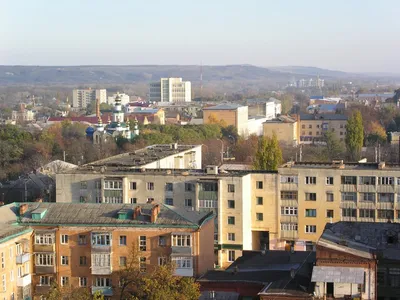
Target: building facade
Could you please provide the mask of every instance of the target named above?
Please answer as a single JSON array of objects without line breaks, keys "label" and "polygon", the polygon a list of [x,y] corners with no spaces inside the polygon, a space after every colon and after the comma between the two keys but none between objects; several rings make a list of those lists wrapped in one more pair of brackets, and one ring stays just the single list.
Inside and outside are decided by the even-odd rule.
[{"label": "building facade", "polygon": [[235,104],[227,104],[225,103],[214,106],[208,107],[203,108],[203,124],[209,124],[215,122],[224,122],[227,126],[231,125],[236,127],[239,135],[248,135],[248,108],[249,107]]},{"label": "building facade", "polygon": [[138,256],[141,272],[151,271],[152,267],[164,264],[168,259],[176,264],[175,275],[197,277],[213,267],[214,254],[212,248],[206,246],[213,242],[214,225],[212,213],[199,213],[181,210],[163,205],[143,204],[139,205],[109,204],[100,205],[94,204],[37,203],[24,203],[16,209],[19,224],[34,229],[28,239],[32,246],[32,277],[33,299],[40,299],[48,293],[52,283],[57,282],[60,287],[73,290],[77,288],[87,288],[93,293],[99,292],[105,296],[114,298],[118,293],[119,271],[124,270],[127,261]]},{"label": "building facade", "polygon": [[118,96],[120,97],[121,104],[122,106],[126,106],[129,102],[130,104],[130,96],[124,93],[115,93],[117,94],[113,94],[113,96],[109,96],[107,99],[107,103],[110,105],[114,105],[115,101]]},{"label": "building facade", "polygon": [[263,133],[264,137],[272,137],[274,133],[275,133],[279,141],[285,143],[289,145],[297,146],[300,141],[299,128],[299,123],[297,119],[287,116],[281,116],[276,119],[267,121],[263,123]]},{"label": "building facade", "polygon": [[159,82],[150,83],[149,96],[149,102],[170,102],[174,103],[191,102],[192,97],[191,94],[191,81],[182,81],[182,78],[161,78]]},{"label": "building facade", "polygon": [[106,89],[94,89],[88,88],[90,89],[74,89],[73,92],[73,97],[72,106],[75,108],[86,108],[88,104],[96,101],[96,99],[99,99],[100,103],[106,103],[107,101],[107,94]]},{"label": "building facade", "polygon": [[315,143],[319,143],[323,142],[324,137],[324,133],[328,131],[333,131],[336,136],[340,141],[344,141],[346,134],[347,116],[339,114],[300,114],[300,143],[308,144]]}]

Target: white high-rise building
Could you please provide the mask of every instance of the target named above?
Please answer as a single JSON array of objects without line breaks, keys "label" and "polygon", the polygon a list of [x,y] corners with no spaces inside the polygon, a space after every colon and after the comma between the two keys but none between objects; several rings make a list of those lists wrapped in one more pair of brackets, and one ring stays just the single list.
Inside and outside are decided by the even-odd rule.
[{"label": "white high-rise building", "polygon": [[73,100],[72,104],[74,108],[86,108],[89,103],[94,102],[98,99],[99,99],[100,103],[104,103],[107,102],[107,94],[106,89],[94,89],[88,88],[90,89],[74,89],[73,92]]},{"label": "white high-rise building", "polygon": [[[130,96],[126,94],[122,93],[123,94],[118,94],[120,98],[121,102],[121,105],[124,106],[130,102]],[[117,94],[112,95],[114,96],[109,96],[108,99],[107,103],[110,105],[114,105]]]},{"label": "white high-rise building", "polygon": [[159,82],[150,83],[150,96],[149,100],[152,102],[171,102],[175,103],[184,102],[191,102],[191,81],[182,81],[182,78],[161,78]]}]

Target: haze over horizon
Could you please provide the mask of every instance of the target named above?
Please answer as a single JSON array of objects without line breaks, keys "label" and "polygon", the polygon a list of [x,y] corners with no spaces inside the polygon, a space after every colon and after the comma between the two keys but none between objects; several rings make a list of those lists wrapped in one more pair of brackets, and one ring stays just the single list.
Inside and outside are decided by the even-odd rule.
[{"label": "haze over horizon", "polygon": [[57,66],[82,65],[200,65],[229,65],[248,64],[265,67],[282,66],[309,66],[349,72],[368,72],[399,73],[400,62],[397,58],[400,41],[396,38],[399,28],[397,14],[400,2],[393,0],[381,1],[379,6],[372,0],[336,1],[327,3],[319,1],[280,1],[254,0],[250,1],[206,0],[199,2],[176,0],[166,2],[161,0],[145,1],[81,1],[55,2],[47,0],[37,1],[22,1],[0,0],[1,5],[0,16],[0,65],[53,65]]}]

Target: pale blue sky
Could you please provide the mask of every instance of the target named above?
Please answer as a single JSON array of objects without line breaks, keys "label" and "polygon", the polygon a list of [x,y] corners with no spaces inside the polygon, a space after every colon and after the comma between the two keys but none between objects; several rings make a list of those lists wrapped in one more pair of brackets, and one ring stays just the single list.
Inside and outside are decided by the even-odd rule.
[{"label": "pale blue sky", "polygon": [[240,64],[252,64],[262,66],[293,65],[312,66],[349,71],[400,72],[400,19],[398,15],[400,8],[400,0],[318,0],[185,0],[0,0],[0,64],[62,65],[116,64],[198,64],[202,61],[205,65]]}]

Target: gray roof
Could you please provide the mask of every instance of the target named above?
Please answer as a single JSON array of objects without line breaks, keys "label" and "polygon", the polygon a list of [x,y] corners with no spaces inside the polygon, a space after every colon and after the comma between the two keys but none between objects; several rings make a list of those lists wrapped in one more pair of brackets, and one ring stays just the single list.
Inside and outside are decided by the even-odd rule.
[{"label": "gray roof", "polygon": [[300,120],[322,120],[320,121],[327,120],[342,120],[344,121],[348,119],[348,117],[342,114],[300,114]]},{"label": "gray roof", "polygon": [[[160,212],[156,221],[153,225],[150,221],[151,208],[155,205],[151,204],[122,204],[68,203],[48,203],[37,202],[33,203],[27,203],[28,207],[27,212],[20,218],[20,224],[51,225],[75,225],[100,226],[105,225],[124,226],[128,227],[133,226],[148,226],[179,227],[193,227],[198,228],[206,221],[212,218],[214,214],[207,212],[187,211],[170,206],[160,204]],[[42,212],[44,209],[46,212],[41,220],[32,219],[32,213],[37,212]],[[141,214],[137,219],[133,219],[133,212],[136,207],[141,207]],[[118,211],[128,212],[128,219],[118,219]]]},{"label": "gray roof", "polygon": [[364,280],[364,268],[348,267],[344,267],[322,266],[314,266],[312,274],[311,282],[327,282],[342,283],[346,283],[363,284]]},{"label": "gray roof", "polygon": [[323,233],[317,244],[322,246],[367,258],[373,259],[373,255],[376,254],[379,258],[383,258],[396,260],[400,260],[400,223],[385,223],[363,222],[341,222],[326,225]]},{"label": "gray roof", "polygon": [[203,108],[203,110],[234,110],[241,107],[245,107],[244,105],[231,103],[223,103],[215,106],[207,107]]},{"label": "gray roof", "polygon": [[[279,169],[284,169],[282,168],[291,169],[322,169],[345,170],[380,170],[379,163],[373,162],[369,162],[365,163],[361,162],[343,162],[343,168],[338,169],[338,165],[331,162],[333,161],[325,162],[315,162],[309,161],[311,162],[288,162],[280,166]],[[396,172],[400,171],[400,164],[394,163],[385,163],[382,170],[383,172],[390,171],[396,171]]]},{"label": "gray roof", "polygon": [[15,216],[16,208],[15,203],[11,203],[11,204],[1,206],[0,209],[0,241],[14,235],[17,235],[26,231],[30,229],[25,226],[21,226],[16,223],[16,214]]}]

